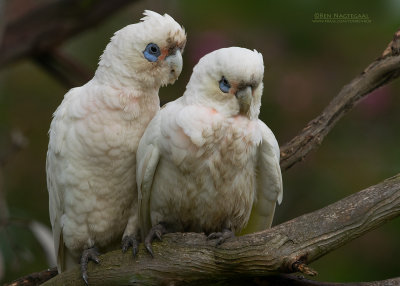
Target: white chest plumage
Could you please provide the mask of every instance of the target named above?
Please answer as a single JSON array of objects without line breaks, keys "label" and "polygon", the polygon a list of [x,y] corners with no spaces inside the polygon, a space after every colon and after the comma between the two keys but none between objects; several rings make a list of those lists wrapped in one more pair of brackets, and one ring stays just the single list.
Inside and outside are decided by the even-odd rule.
[{"label": "white chest plumage", "polygon": [[255,172],[257,145],[259,144],[257,131],[250,132],[252,122],[240,119],[233,119],[225,121],[217,121],[212,124],[211,129],[202,130],[204,137],[204,144],[199,148],[192,142],[180,164],[176,164],[178,150],[171,148],[172,152],[165,152],[161,158],[154,177],[152,189],[152,198],[150,202],[152,225],[163,222],[168,224],[177,231],[192,231],[209,233],[215,231],[219,231],[223,228],[239,231],[244,228],[249,218],[254,198],[256,176]]}]

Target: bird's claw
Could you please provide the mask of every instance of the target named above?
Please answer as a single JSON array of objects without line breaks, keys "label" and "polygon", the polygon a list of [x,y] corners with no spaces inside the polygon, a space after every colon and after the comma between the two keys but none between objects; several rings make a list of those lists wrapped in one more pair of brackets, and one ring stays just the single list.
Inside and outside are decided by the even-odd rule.
[{"label": "bird's claw", "polygon": [[82,277],[86,285],[90,285],[88,283],[88,275],[87,271],[88,263],[89,261],[93,261],[97,264],[100,264],[99,253],[96,247],[90,247],[92,248],[85,249],[82,254],[81,258],[81,262],[80,264]]},{"label": "bird's claw", "polygon": [[122,251],[124,254],[132,245],[132,252],[134,258],[137,255],[138,251],[138,242],[135,235],[127,235],[123,237],[121,245]]},{"label": "bird's claw", "polygon": [[221,232],[214,232],[210,234],[209,234],[207,238],[210,240],[213,239],[217,239],[216,246],[218,246],[225,242],[226,240],[230,238],[235,237],[235,235],[231,230],[225,229]]},{"label": "bird's claw", "polygon": [[164,225],[160,224],[156,224],[158,225],[153,226],[147,235],[144,242],[145,247],[152,257],[154,257],[154,253],[153,252],[151,242],[156,238],[161,241],[162,241],[162,235],[167,233],[167,230]]}]

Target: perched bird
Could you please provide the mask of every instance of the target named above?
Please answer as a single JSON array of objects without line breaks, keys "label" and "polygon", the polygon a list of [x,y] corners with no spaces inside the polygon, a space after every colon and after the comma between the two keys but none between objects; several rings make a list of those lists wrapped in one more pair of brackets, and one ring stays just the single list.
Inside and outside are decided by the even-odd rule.
[{"label": "perched bird", "polygon": [[151,244],[154,238],[160,238],[164,233],[177,231],[204,232],[212,239],[217,239],[217,245],[234,235],[261,231],[271,226],[276,203],[282,201],[282,181],[279,160],[279,146],[272,132],[258,117],[260,111],[264,68],[262,55],[256,51],[235,47],[219,49],[203,57],[195,67],[185,92],[182,97],[164,106],[150,122],[139,144],[137,155],[137,178],[139,198],[139,214],[142,235],[147,249],[153,255]]},{"label": "perched bird", "polygon": [[102,55],[94,77],[83,86],[71,89],[55,112],[49,131],[49,142],[46,165],[49,196],[49,208],[59,273],[80,262],[83,279],[88,283],[87,264],[90,259],[99,263],[98,252],[117,248],[121,243],[124,252],[132,245],[134,256],[137,250],[138,221],[136,177],[136,153],[139,141],[147,125],[159,109],[159,100],[158,93],[161,86],[173,83],[182,72],[182,54],[186,41],[186,35],[183,29],[173,18],[166,14],[162,16],[152,11],[145,11],[143,21],[125,27],[115,33]]}]

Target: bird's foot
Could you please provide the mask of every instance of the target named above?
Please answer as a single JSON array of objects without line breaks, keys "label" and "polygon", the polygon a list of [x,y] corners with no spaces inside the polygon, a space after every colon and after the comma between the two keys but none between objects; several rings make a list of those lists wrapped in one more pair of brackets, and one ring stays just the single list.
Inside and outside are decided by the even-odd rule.
[{"label": "bird's foot", "polygon": [[210,240],[213,239],[217,239],[216,246],[220,245],[226,241],[227,239],[235,237],[235,235],[232,231],[228,229],[225,229],[221,231],[223,232],[214,232],[210,234],[209,234],[207,238]]},{"label": "bird's foot", "polygon": [[90,260],[95,262],[97,265],[100,261],[99,257],[98,259],[99,253],[96,247],[90,247],[92,248],[85,249],[82,254],[80,264],[82,277],[85,282],[86,285],[90,285],[88,283],[88,275],[87,271],[88,263]]},{"label": "bird's foot", "polygon": [[150,254],[153,258],[154,257],[154,253],[153,252],[151,242],[156,238],[161,241],[162,241],[162,235],[166,234],[168,232],[165,226],[161,223],[159,223],[151,228],[151,229],[147,235],[144,243],[147,250]]},{"label": "bird's foot", "polygon": [[123,237],[121,245],[122,251],[124,254],[132,245],[132,249],[133,257],[134,257],[137,255],[138,251],[138,242],[135,235],[131,234],[133,235],[127,235]]}]

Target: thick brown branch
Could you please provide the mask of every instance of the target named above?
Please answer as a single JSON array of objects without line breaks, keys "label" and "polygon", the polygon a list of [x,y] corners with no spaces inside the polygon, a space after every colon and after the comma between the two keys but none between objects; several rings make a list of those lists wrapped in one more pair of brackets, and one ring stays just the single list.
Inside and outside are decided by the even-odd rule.
[{"label": "thick brown branch", "polygon": [[[188,233],[167,234],[163,242],[155,244],[153,248],[155,255],[153,260],[143,247],[136,259],[132,258],[131,254],[122,254],[120,250],[111,252],[102,256],[101,265],[90,264],[89,269],[90,285],[158,285],[162,284],[181,285],[188,283],[199,285],[213,283],[222,283],[226,280],[271,275],[280,272],[295,272],[297,264],[307,264],[361,235],[400,215],[400,174],[377,185],[368,188],[315,212],[304,215],[265,231],[233,239],[218,247],[214,246],[215,242],[208,241],[204,234]],[[78,268],[65,272],[48,281],[43,285],[80,285],[81,281]]]},{"label": "thick brown branch", "polygon": [[67,38],[84,31],[100,22],[125,5],[135,2],[131,0],[95,0],[91,1],[71,0],[60,0],[58,1],[53,1],[40,7],[12,23],[8,24],[4,32],[3,38],[0,44],[0,66],[4,66],[8,62],[27,56],[36,56],[53,49]]},{"label": "thick brown branch", "polygon": [[303,130],[294,138],[289,142],[281,147],[281,166],[282,170],[288,169],[301,160],[312,150],[318,147],[329,132],[343,115],[352,109],[362,98],[378,88],[392,81],[400,75],[400,29],[395,35],[393,40],[380,58],[371,63],[362,73],[345,86],[344,86],[340,92],[323,111],[318,117],[309,122]]},{"label": "thick brown branch", "polygon": [[80,86],[90,80],[93,75],[84,67],[76,61],[69,57],[61,51],[56,49],[40,55],[35,57],[35,61],[46,70],[61,83],[66,87],[69,88],[76,86]]}]

